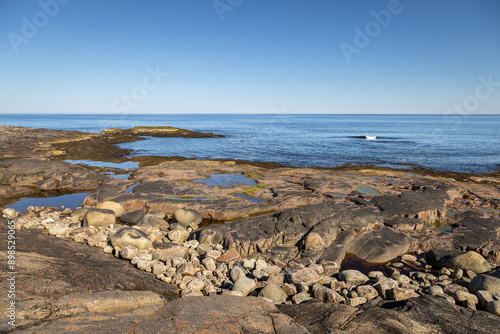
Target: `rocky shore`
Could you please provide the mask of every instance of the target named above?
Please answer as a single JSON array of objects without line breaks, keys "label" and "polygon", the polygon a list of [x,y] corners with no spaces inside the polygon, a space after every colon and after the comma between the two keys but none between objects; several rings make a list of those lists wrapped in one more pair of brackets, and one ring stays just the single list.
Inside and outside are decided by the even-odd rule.
[{"label": "rocky shore", "polygon": [[[496,175],[431,176],[417,171],[360,168],[352,169],[326,169],[296,168],[218,161],[162,159],[157,163],[131,170],[127,179],[113,178],[100,170],[50,159],[53,155],[29,159],[20,154],[16,159],[6,154],[0,162],[1,196],[6,199],[34,192],[90,189],[89,194],[78,209],[42,207],[29,207],[26,213],[4,208],[1,233],[5,241],[7,221],[14,221],[17,241],[17,332],[51,333],[83,330],[95,333],[108,333],[115,328],[123,328],[123,332],[213,333],[500,333],[500,178]],[[94,136],[131,136],[143,130],[112,130]],[[6,273],[7,252],[2,252],[2,272]],[[0,330],[10,331],[5,312]],[[5,292],[9,283],[3,278],[1,288]],[[2,299],[2,313],[8,300],[6,294]],[[74,154],[70,144],[65,154]]]}]

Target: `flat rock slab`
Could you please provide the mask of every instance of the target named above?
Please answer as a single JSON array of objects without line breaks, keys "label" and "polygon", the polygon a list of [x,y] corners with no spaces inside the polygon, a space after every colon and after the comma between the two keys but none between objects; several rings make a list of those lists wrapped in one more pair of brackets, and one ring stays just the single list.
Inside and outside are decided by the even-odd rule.
[{"label": "flat rock slab", "polygon": [[484,311],[474,311],[454,305],[443,298],[427,295],[398,302],[384,302],[378,305],[374,304],[357,309],[343,304],[326,304],[316,301],[305,302],[297,305],[276,305],[280,311],[290,316],[299,323],[306,327],[311,333],[329,333],[339,329],[345,333],[354,333],[358,334],[371,333],[394,333],[409,334],[422,333],[429,334],[433,333],[454,334],[458,333],[469,334],[485,334],[498,333],[500,326],[500,317],[494,315]]},{"label": "flat rock slab", "polygon": [[387,227],[382,227],[381,229],[370,231],[363,234],[357,237],[351,242],[347,248],[347,252],[353,254],[366,261],[374,263],[384,263],[404,254],[409,248],[411,240],[404,232],[399,232]]},{"label": "flat rock slab", "polygon": [[15,333],[62,333],[77,332],[83,329],[89,333],[112,333],[118,330],[123,333],[170,333],[174,334],[227,333],[299,333],[310,333],[306,328],[300,325],[288,316],[280,312],[275,305],[259,298],[251,297],[221,296],[211,297],[186,297],[179,300],[160,305],[139,308],[133,311],[106,313],[92,313],[53,319],[35,324],[27,328],[19,328]]}]

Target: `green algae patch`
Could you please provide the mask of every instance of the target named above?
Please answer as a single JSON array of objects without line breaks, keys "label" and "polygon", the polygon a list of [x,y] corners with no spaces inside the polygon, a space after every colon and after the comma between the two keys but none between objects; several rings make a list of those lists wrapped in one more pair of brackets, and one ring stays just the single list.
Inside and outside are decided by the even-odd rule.
[{"label": "green algae patch", "polygon": [[263,198],[250,196],[244,193],[232,193],[231,195],[237,198],[238,199],[245,200],[249,201],[253,203],[259,203],[267,201],[264,199]]},{"label": "green algae patch", "polygon": [[436,221],[431,224],[435,226],[434,227],[432,230],[446,233],[451,233],[453,230],[453,228],[449,226],[444,223]]}]

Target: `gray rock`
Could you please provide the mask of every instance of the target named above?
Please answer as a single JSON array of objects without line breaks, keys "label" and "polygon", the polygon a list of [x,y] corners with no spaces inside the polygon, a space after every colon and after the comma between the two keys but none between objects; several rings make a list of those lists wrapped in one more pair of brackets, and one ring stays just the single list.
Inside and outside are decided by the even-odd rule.
[{"label": "gray rock", "polygon": [[177,257],[187,259],[188,255],[186,248],[175,243],[155,243],[154,245],[155,249],[151,251],[154,260],[164,261],[163,262],[172,260],[172,259]]},{"label": "gray rock", "polygon": [[318,299],[326,303],[335,303],[345,301],[345,298],[335,291],[320,284],[314,284],[312,288],[313,296]]},{"label": "gray rock", "polygon": [[246,274],[244,270],[241,267],[234,265],[230,272],[230,277],[233,282],[235,282],[241,277],[246,276]]},{"label": "gray rock", "polygon": [[443,295],[444,293],[443,289],[439,286],[431,286],[430,288],[429,286],[428,292],[430,295],[435,296]]},{"label": "gray rock", "polygon": [[292,302],[295,304],[299,304],[305,301],[310,300],[312,299],[308,293],[306,292],[302,292],[297,294],[292,297]]},{"label": "gray rock", "polygon": [[469,290],[471,293],[475,293],[480,290],[483,290],[500,293],[500,279],[492,276],[486,275],[478,275],[473,278],[469,284]]},{"label": "gray rock", "polygon": [[158,229],[162,231],[168,231],[169,227],[169,223],[164,220],[154,215],[148,213],[144,215],[141,219],[134,224],[136,226],[142,226],[151,227],[154,229]]},{"label": "gray rock", "polygon": [[374,287],[378,292],[380,296],[384,299],[389,299],[388,296],[388,292],[390,289],[398,287],[398,283],[397,281],[390,278],[384,277],[380,279],[374,285]]},{"label": "gray rock", "polygon": [[350,298],[345,301],[345,304],[352,307],[356,307],[360,305],[365,304],[367,301],[365,297],[352,297],[354,298]]},{"label": "gray rock", "polygon": [[[434,249],[426,253],[425,257],[429,264],[435,268],[440,269],[444,267],[449,267],[452,258],[459,255],[464,253],[457,250],[452,250]],[[442,274],[450,275],[448,270],[448,273],[444,273]]]},{"label": "gray rock", "polygon": [[86,212],[82,222],[82,227],[94,226],[95,227],[106,227],[112,225],[116,223],[116,219],[114,211],[105,209],[91,209]]},{"label": "gray rock", "polygon": [[152,248],[153,246],[152,242],[145,233],[137,229],[128,227],[123,227],[114,233],[109,237],[111,245],[114,247],[118,247],[122,248],[126,246],[130,246],[134,247],[138,249],[145,249]]},{"label": "gray rock", "polygon": [[500,301],[491,301],[487,303],[486,308],[487,311],[495,315],[500,317]]},{"label": "gray rock", "polygon": [[384,227],[378,230],[373,230],[365,233],[359,236],[352,241],[347,248],[347,252],[354,254],[360,258],[372,263],[385,263],[405,253],[409,247],[411,239],[404,233],[395,231],[387,227]]},{"label": "gray rock", "polygon": [[234,291],[240,292],[243,296],[247,296],[249,294],[257,288],[257,285],[254,280],[246,277],[240,277],[234,284],[231,290]]},{"label": "gray rock", "polygon": [[358,270],[344,270],[339,273],[339,279],[345,282],[354,286],[362,285],[369,281],[369,278]]},{"label": "gray rock", "polygon": [[454,269],[470,270],[478,274],[484,273],[491,270],[491,268],[488,262],[481,255],[476,252],[472,251],[467,251],[469,252],[452,257],[447,266]]},{"label": "gray rock", "polygon": [[[212,271],[216,270],[216,266],[215,262],[212,258],[208,257],[204,259],[203,259],[201,263],[204,265],[207,270]],[[234,283],[234,280],[233,281]]]},{"label": "gray rock", "polygon": [[201,215],[198,211],[191,209],[186,209],[178,208],[174,213],[172,218],[176,222],[182,223],[186,226],[190,226],[192,224],[200,224],[202,220],[202,216]]},{"label": "gray rock", "polygon": [[289,279],[291,283],[300,284],[302,283],[308,286],[310,286],[314,284],[322,281],[322,277],[315,271],[310,268],[305,268],[288,275],[288,279]]},{"label": "gray rock", "polygon": [[467,250],[474,250],[480,253],[484,250],[487,254],[492,251],[500,252],[500,218],[497,216],[492,216],[486,219],[480,212],[468,211],[459,214],[455,217],[456,221],[454,223],[456,227],[453,230],[453,247],[458,249]]},{"label": "gray rock", "polygon": [[273,283],[269,283],[259,292],[259,296],[272,300],[274,304],[280,304],[286,302],[287,297],[288,297],[284,290],[279,286],[278,285]]},{"label": "gray rock", "polygon": [[326,273],[331,273],[338,272],[345,257],[347,249],[347,245],[354,239],[354,233],[351,231],[343,231],[338,235],[336,240],[332,244],[326,248],[320,258],[318,259],[318,263],[322,265]]},{"label": "gray rock", "polygon": [[149,214],[153,215],[161,219],[164,219],[166,217],[166,213],[162,210],[152,210],[154,211],[150,211]]},{"label": "gray rock", "polygon": [[136,210],[138,211],[128,212],[122,215],[119,219],[124,223],[132,225],[136,224],[139,220],[140,221],[145,214],[142,210]]},{"label": "gray rock", "polygon": [[363,297],[368,301],[376,298],[380,295],[379,294],[375,288],[373,286],[369,285],[360,285],[356,287],[356,290],[359,297]]}]

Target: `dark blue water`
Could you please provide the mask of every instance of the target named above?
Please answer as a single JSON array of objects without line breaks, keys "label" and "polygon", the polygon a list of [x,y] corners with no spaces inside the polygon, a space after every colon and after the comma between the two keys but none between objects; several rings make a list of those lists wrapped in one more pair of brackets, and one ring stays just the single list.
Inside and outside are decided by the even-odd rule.
[{"label": "dark blue water", "polygon": [[[337,166],[347,163],[360,164],[372,164],[395,167],[405,164],[448,171],[482,173],[498,171],[500,164],[500,115],[481,116],[401,115],[307,115],[279,114],[273,115],[44,115],[0,115],[0,124],[84,131],[98,133],[107,128],[115,127],[128,128],[141,125],[148,126],[168,125],[197,131],[224,134],[227,138],[153,138],[143,141],[121,144],[120,147],[134,149],[133,155],[143,155],[182,156],[190,158],[207,158],[240,159],[255,161],[271,161],[296,166],[326,167]],[[365,140],[367,136],[377,136],[377,140]]]}]

